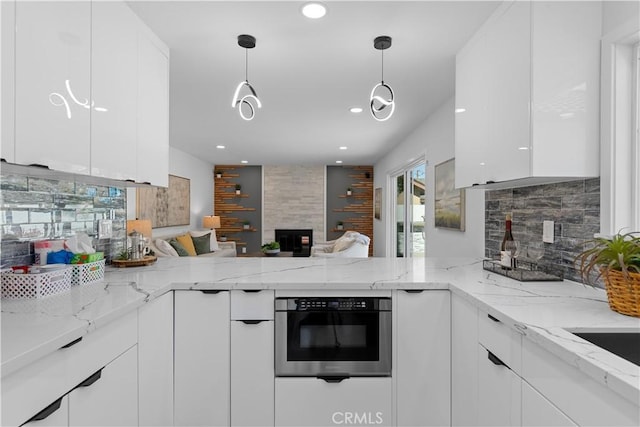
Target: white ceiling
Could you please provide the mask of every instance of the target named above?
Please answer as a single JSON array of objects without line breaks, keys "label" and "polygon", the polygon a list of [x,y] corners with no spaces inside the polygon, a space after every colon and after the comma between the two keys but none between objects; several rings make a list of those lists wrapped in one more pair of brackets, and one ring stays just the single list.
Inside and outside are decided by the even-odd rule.
[{"label": "white ceiling", "polygon": [[[300,13],[303,1],[131,1],[130,6],[171,49],[170,105],[170,145],[214,164],[237,164],[246,159],[251,164],[334,164],[337,159],[346,164],[373,164],[407,136],[436,108],[454,94],[455,54],[499,4],[493,1],[325,1],[329,12],[321,20],[309,20]],[[257,38],[256,48],[249,50],[249,81],[257,92],[263,106],[252,121],[243,121],[231,106],[232,92],[245,75],[245,50],[237,45],[238,34],[250,34]],[[367,111],[370,91],[381,79],[381,52],[373,48],[373,39],[380,35],[391,35],[394,44],[384,52],[384,80],[395,90],[396,108],[394,116],[386,122],[376,122]],[[365,111],[357,115],[349,112],[351,106],[361,106]],[[226,150],[215,149],[216,144],[226,145]]]}]

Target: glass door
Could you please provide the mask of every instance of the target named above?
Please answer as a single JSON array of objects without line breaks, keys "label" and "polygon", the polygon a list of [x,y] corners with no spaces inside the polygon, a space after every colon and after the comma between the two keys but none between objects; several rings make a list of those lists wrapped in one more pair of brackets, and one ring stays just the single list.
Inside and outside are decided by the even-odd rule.
[{"label": "glass door", "polygon": [[393,175],[392,180],[394,187],[394,204],[393,245],[395,252],[392,256],[399,257],[425,257],[425,233],[424,229],[425,215],[425,197],[426,193],[425,176],[425,162],[423,160]]}]

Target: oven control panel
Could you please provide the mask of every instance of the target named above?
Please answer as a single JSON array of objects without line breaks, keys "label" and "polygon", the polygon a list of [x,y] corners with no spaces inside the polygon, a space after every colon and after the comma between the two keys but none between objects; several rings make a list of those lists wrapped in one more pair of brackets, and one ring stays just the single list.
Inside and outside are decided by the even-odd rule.
[{"label": "oven control panel", "polygon": [[386,311],[391,309],[391,300],[387,298],[355,297],[338,297],[334,298],[328,297],[306,297],[304,298],[290,298],[276,299],[276,310],[291,311],[331,311],[335,310],[344,311],[360,311],[364,310],[371,311]]}]

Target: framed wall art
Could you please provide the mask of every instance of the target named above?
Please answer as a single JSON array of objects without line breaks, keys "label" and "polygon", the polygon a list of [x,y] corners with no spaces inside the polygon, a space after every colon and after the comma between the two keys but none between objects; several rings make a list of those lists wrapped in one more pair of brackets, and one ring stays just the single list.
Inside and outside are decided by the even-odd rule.
[{"label": "framed wall art", "polygon": [[374,217],[379,220],[381,219],[381,215],[382,195],[382,188],[379,187],[374,189]]},{"label": "framed wall art", "polygon": [[186,178],[169,175],[169,186],[166,188],[138,188],[136,192],[137,196],[136,203],[136,217],[140,219],[150,219],[152,223],[152,228],[157,228],[190,224],[190,180]]},{"label": "framed wall art", "polygon": [[435,166],[434,170],[435,174],[435,189],[434,193],[435,201],[435,227],[463,231],[465,230],[465,189],[455,189],[455,159],[451,159]]}]

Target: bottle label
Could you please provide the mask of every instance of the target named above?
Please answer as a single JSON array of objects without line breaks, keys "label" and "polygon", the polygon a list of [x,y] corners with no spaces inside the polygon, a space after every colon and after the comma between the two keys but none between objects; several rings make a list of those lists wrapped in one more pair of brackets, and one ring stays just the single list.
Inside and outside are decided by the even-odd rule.
[{"label": "bottle label", "polygon": [[500,254],[500,264],[505,267],[511,268],[512,266],[512,259],[508,252],[506,251],[501,251]]}]

